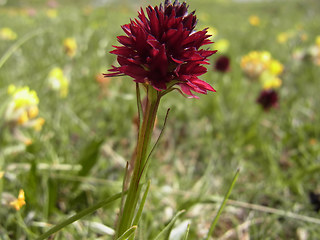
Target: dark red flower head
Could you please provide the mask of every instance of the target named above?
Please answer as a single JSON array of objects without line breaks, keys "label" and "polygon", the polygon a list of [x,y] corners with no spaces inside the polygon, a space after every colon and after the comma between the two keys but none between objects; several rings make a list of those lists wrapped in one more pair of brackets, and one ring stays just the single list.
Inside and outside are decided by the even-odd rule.
[{"label": "dark red flower head", "polygon": [[111,73],[105,75],[105,77],[126,75],[131,76],[137,83],[149,84],[158,91],[165,90],[177,84],[185,94],[196,97],[190,90],[200,93],[205,94],[209,91],[215,91],[209,84],[197,78],[208,70],[202,64],[209,64],[208,57],[217,52],[201,49],[199,47],[212,43],[209,39],[210,35],[207,35],[207,29],[200,31],[195,31],[197,20],[194,12],[188,13],[188,7],[185,2],[181,3],[177,1],[173,3],[167,0],[164,4],[153,8],[150,6],[146,8],[146,15],[142,8],[136,20],[131,20],[129,24],[123,25],[122,28],[127,36],[118,36],[118,40],[123,46],[113,46],[117,48],[109,53],[117,55],[117,60],[120,66],[118,67],[112,66]]},{"label": "dark red flower head", "polygon": [[263,109],[267,111],[268,110],[272,107],[277,107],[278,105],[278,95],[276,91],[272,89],[268,90],[265,90],[261,91],[261,92],[258,98],[257,97],[257,101],[263,108]]},{"label": "dark red flower head", "polygon": [[220,72],[226,72],[230,70],[230,59],[226,56],[221,56],[219,57],[218,57],[215,63],[215,69]]}]

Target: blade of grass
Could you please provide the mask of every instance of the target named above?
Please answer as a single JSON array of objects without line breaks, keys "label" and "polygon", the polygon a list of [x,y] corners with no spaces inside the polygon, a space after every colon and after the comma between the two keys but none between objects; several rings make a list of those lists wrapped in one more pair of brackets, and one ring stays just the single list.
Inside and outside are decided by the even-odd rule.
[{"label": "blade of grass", "polygon": [[188,238],[188,236],[190,228],[190,224],[188,224],[185,236],[184,236],[183,240],[187,240]]},{"label": "blade of grass", "polygon": [[175,222],[180,215],[186,211],[184,210],[180,210],[182,211],[179,211],[167,225],[156,237],[154,240],[159,240],[164,238],[165,234],[168,236],[170,233],[170,231]]},{"label": "blade of grass", "polygon": [[[88,143],[82,150],[80,156],[79,162],[81,166],[81,168],[78,173],[77,175],[82,177],[85,176],[89,175],[90,172],[97,163],[99,158],[100,149],[102,144],[105,141],[102,139],[94,139]],[[75,192],[78,188],[80,186],[80,182],[75,182],[72,191]]]},{"label": "blade of grass", "polygon": [[122,213],[124,201],[124,194],[125,196],[124,192],[128,189],[126,189],[126,185],[125,185],[128,175],[129,164],[127,161],[126,165],[125,172],[122,185],[122,194],[121,199],[120,210]]},{"label": "blade of grass", "polygon": [[148,168],[149,160],[152,154],[159,142],[163,134],[166,124],[170,109],[170,107],[167,111],[165,118],[164,123],[162,127],[161,131],[158,137],[149,154],[148,155],[147,159],[143,167],[143,170],[142,169],[140,178],[142,178],[143,173],[147,171],[144,171],[144,169],[147,169]]},{"label": "blade of grass", "polygon": [[128,176],[128,172],[129,164],[127,161],[126,165],[125,172],[122,185],[122,193],[120,207],[120,214],[118,216],[118,220],[116,222],[116,228],[115,228],[118,232],[119,224],[119,216],[123,216],[122,215],[123,210],[124,204],[125,197],[124,199],[125,193],[124,195],[126,188],[125,190],[126,186],[126,181]]},{"label": "blade of grass", "polygon": [[123,193],[121,192],[120,192],[88,208],[83,210],[67,219],[61,222],[37,238],[36,240],[42,240],[47,238],[53,234],[59,231],[63,228],[72,223],[82,218],[87,215],[91,214],[92,213],[98,209],[102,207],[104,207],[108,205],[114,201],[120,198],[122,198],[121,197]]},{"label": "blade of grass", "polygon": [[131,227],[118,238],[116,239],[119,240],[125,240],[131,237],[135,232],[137,228],[137,226],[133,226]]},{"label": "blade of grass", "polygon": [[133,222],[133,225],[138,225],[139,222],[141,217],[142,213],[145,203],[148,193],[150,186],[150,181],[151,183],[150,179],[147,184],[147,186],[143,196],[138,210]]},{"label": "blade of grass", "polygon": [[234,176],[230,186],[226,193],[222,203],[221,204],[219,209],[212,223],[207,236],[206,240],[209,240],[213,232],[221,214],[225,206],[233,188],[239,175],[239,169],[237,169],[235,176]]},{"label": "blade of grass", "polygon": [[0,59],[0,69],[4,64],[15,51],[26,42],[32,38],[45,32],[45,31],[41,29],[29,33],[25,35],[11,46],[4,54]]}]

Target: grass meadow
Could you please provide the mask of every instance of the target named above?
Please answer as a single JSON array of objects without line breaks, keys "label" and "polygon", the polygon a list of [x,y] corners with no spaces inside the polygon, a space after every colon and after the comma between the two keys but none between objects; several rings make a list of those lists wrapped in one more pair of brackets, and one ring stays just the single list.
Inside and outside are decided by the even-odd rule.
[{"label": "grass meadow", "polygon": [[[189,239],[204,239],[215,215],[237,169],[241,169],[239,177],[211,239],[320,239],[320,114],[319,110],[320,96],[320,66],[307,57],[299,61],[293,57],[295,52],[304,50],[315,44],[316,37],[320,35],[320,2],[316,0],[249,1],[245,2],[233,1],[189,0],[189,11],[196,9],[199,30],[208,27],[214,34],[212,41],[227,39],[230,47],[223,52],[231,59],[230,71],[223,73],[214,70],[214,63],[221,53],[213,54],[207,73],[201,78],[213,85],[217,92],[191,99],[185,98],[174,91],[163,98],[159,110],[154,141],[162,128],[167,109],[171,109],[164,134],[152,157],[148,177],[151,181],[150,191],[138,230],[137,239],[151,240],[167,225],[177,212],[184,209],[165,239],[182,240],[188,224],[190,224]],[[11,39],[0,39],[0,194],[1,198],[0,217],[0,239],[34,239],[62,220],[120,191],[126,162],[130,161],[136,142],[137,129],[134,121],[137,111],[134,82],[128,77],[103,79],[99,74],[104,73],[116,62],[116,56],[108,53],[117,42],[116,36],[124,35],[120,26],[137,17],[137,10],[150,4],[155,5],[159,1],[115,1],[104,3],[100,1],[59,1],[57,7],[54,2],[9,0],[0,2],[0,28],[9,28],[17,35]],[[240,67],[241,57],[254,50],[267,51],[285,66],[281,76],[282,84],[278,90],[279,98],[278,107],[265,112],[256,102],[262,85],[248,79]],[[6,125],[4,117],[10,98],[8,88],[11,83],[18,87],[28,86],[37,93],[39,100],[39,116],[45,120],[41,130],[19,127],[19,133],[32,141],[27,144],[19,140],[10,127]],[[64,228],[50,239],[110,239],[119,208],[119,200]],[[61,68],[69,82],[68,94],[64,97],[49,88],[48,75],[54,67]],[[10,204],[18,195],[20,189],[24,190],[26,204],[16,211]],[[65,38],[73,38],[77,45],[74,56],[68,56],[63,45]],[[261,20],[256,26],[250,24],[248,18],[253,15]],[[288,33],[286,41],[279,41],[280,33]]]}]

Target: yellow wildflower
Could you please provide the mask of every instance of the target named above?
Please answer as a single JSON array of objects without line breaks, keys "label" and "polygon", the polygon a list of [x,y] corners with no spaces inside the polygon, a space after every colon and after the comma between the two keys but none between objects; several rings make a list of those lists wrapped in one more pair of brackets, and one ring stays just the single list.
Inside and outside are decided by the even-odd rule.
[{"label": "yellow wildflower", "polygon": [[66,38],[63,42],[64,49],[66,53],[69,57],[74,57],[76,53],[77,48],[77,44],[74,38]]},{"label": "yellow wildflower", "polygon": [[316,46],[317,44],[320,48],[320,35],[316,37]]},{"label": "yellow wildflower", "polygon": [[32,139],[28,138],[24,140],[23,143],[27,146],[31,145],[33,143]]},{"label": "yellow wildflower", "polygon": [[8,93],[13,96],[13,100],[15,107],[15,108],[19,108],[27,106],[37,105],[39,102],[38,96],[37,95],[35,91],[29,89],[29,87],[16,88],[14,85],[10,85],[8,88]]},{"label": "yellow wildflower", "polygon": [[218,34],[218,30],[214,27],[209,27],[208,30],[207,29],[209,35],[213,35],[211,37],[212,39],[216,37]]},{"label": "yellow wildflower", "polygon": [[4,171],[0,171],[0,179],[2,179],[4,175]]},{"label": "yellow wildflower", "polygon": [[5,120],[10,123],[10,126],[15,130],[13,136],[18,140],[25,143],[27,145],[31,145],[32,141],[17,130],[17,127],[21,126],[27,128],[33,128],[37,131],[41,130],[41,128],[44,123],[44,118],[36,118],[39,113],[38,105],[39,99],[35,91],[29,89],[29,87],[17,87],[14,85],[10,85],[8,88],[8,94],[11,95],[11,100],[8,105],[6,109],[5,116]]},{"label": "yellow wildflower", "polygon": [[61,68],[55,67],[50,72],[48,76],[48,82],[49,86],[52,90],[57,91],[60,93],[60,97],[64,98],[65,97],[68,95],[69,81],[65,76]]},{"label": "yellow wildflower", "polygon": [[254,15],[253,15],[249,17],[249,23],[253,26],[259,26],[260,24],[260,18],[258,16]]},{"label": "yellow wildflower", "polygon": [[269,52],[265,51],[257,52],[259,51],[253,51],[248,54],[247,55],[242,57],[241,62],[241,67],[247,76],[252,79],[256,79],[260,77],[260,76],[268,67],[270,63],[271,59],[271,55]]},{"label": "yellow wildflower", "polygon": [[37,118],[34,123],[33,126],[33,127],[36,131],[40,131],[41,130],[44,123],[45,123],[45,119],[43,118]]},{"label": "yellow wildflower", "polygon": [[20,116],[17,121],[18,124],[21,125],[26,124],[24,123],[28,122],[29,119],[28,114],[26,111],[23,111],[20,115]]},{"label": "yellow wildflower", "polygon": [[260,51],[260,55],[259,57],[262,62],[266,65],[269,65],[272,58],[271,59],[271,55],[270,52],[266,51],[262,51],[261,53]]},{"label": "yellow wildflower", "polygon": [[284,67],[278,60],[274,60],[274,59],[270,61],[269,68],[270,73],[274,75],[279,75],[283,72],[284,68]]},{"label": "yellow wildflower", "polygon": [[279,33],[277,36],[277,40],[279,44],[280,43],[282,44],[287,42],[289,38],[289,34],[285,32],[281,32],[283,33]]},{"label": "yellow wildflower", "polygon": [[39,110],[37,106],[33,106],[29,108],[28,112],[28,116],[31,120],[32,119],[38,116],[39,112]]},{"label": "yellow wildflower", "polygon": [[216,41],[214,45],[214,49],[217,50],[218,50],[219,53],[224,53],[228,51],[230,44],[230,42],[226,39],[221,39],[217,41]]},{"label": "yellow wildflower", "polygon": [[26,204],[25,199],[25,194],[23,190],[24,189],[20,189],[19,194],[17,199],[12,201],[9,203],[10,205],[11,206],[17,210],[17,211],[21,209],[22,206]]},{"label": "yellow wildflower", "polygon": [[270,78],[265,78],[267,79],[263,80],[263,88],[266,90],[271,89],[275,89],[279,88],[282,84],[282,82],[280,78],[274,76],[270,76]]},{"label": "yellow wildflower", "polygon": [[17,38],[17,34],[12,30],[10,28],[4,27],[6,28],[1,28],[0,31],[0,39],[7,40],[15,40]]},{"label": "yellow wildflower", "polygon": [[12,84],[9,85],[7,90],[8,94],[12,95],[16,90],[16,86]]},{"label": "yellow wildflower", "polygon": [[50,18],[53,19],[57,17],[58,13],[56,9],[49,9],[46,11],[46,15]]}]

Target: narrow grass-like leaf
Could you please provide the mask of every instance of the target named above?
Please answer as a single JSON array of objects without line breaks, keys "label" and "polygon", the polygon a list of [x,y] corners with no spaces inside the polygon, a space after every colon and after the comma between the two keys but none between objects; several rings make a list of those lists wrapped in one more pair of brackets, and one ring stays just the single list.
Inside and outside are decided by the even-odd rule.
[{"label": "narrow grass-like leaf", "polygon": [[188,236],[190,228],[190,224],[188,224],[185,236],[184,236],[183,240],[187,240],[188,238]]},{"label": "narrow grass-like leaf", "polygon": [[147,184],[146,189],[142,198],[140,205],[133,222],[133,225],[138,225],[139,222],[141,217],[142,213],[145,203],[148,193],[150,186],[150,181],[151,183],[150,179]]},{"label": "narrow grass-like leaf", "polygon": [[[79,161],[80,164],[82,168],[81,169],[78,173],[78,176],[83,176],[81,177],[88,175],[88,174],[97,162],[98,160],[99,153],[100,147],[104,140],[102,139],[94,139],[86,145],[82,151],[80,160]],[[78,182],[74,184],[73,191],[75,191],[79,185],[79,182]]]},{"label": "narrow grass-like leaf", "polygon": [[123,214],[121,213],[123,212],[124,200],[125,199],[124,196],[125,194],[124,193],[126,189],[125,190],[126,186],[126,180],[128,176],[128,170],[129,164],[127,161],[126,166],[125,173],[124,175],[122,187],[122,193],[120,207],[120,211],[118,219],[116,223],[116,230],[118,231],[120,219]]},{"label": "narrow grass-like leaf", "polygon": [[80,176],[86,176],[90,171],[96,163],[97,161],[100,148],[100,147],[104,140],[102,139],[93,139],[82,151],[81,158],[79,162],[82,167],[78,174]]},{"label": "narrow grass-like leaf", "polygon": [[56,201],[57,197],[58,188],[57,187],[57,181],[53,180],[50,176],[47,180],[47,186],[48,186],[46,190],[47,190],[47,199],[46,208],[47,206],[46,215],[47,219],[49,218],[51,213],[52,213],[55,208]]},{"label": "narrow grass-like leaf", "polygon": [[[122,190],[121,202],[120,209],[122,211],[123,206],[124,202],[124,192],[128,189],[124,189],[126,188],[126,181],[128,176],[128,172],[129,164],[127,161],[126,165],[124,177],[123,179]],[[120,213],[120,214],[121,215],[123,213]]]},{"label": "narrow grass-like leaf", "polygon": [[306,168],[302,171],[299,171],[299,173],[292,177],[289,181],[289,185],[292,191],[298,194],[302,195],[303,192],[302,187],[302,179],[307,176],[310,177],[314,174],[319,174],[320,170],[320,166],[319,164],[315,164],[311,166]]},{"label": "narrow grass-like leaf", "polygon": [[137,226],[133,226],[131,227],[126,231],[118,238],[116,239],[119,240],[125,240],[132,236],[135,232],[137,228]]},{"label": "narrow grass-like leaf", "polygon": [[182,211],[179,211],[167,225],[154,239],[155,240],[168,239],[166,238],[165,237],[170,235],[170,232],[175,222],[180,215],[186,211],[184,210],[180,210]]},{"label": "narrow grass-like leaf", "polygon": [[310,176],[314,174],[319,174],[320,170],[320,164],[314,164],[314,165],[307,167],[309,168],[304,169],[304,171],[300,172],[295,176],[294,176],[292,181],[302,182],[300,181],[306,176]]},{"label": "narrow grass-like leaf", "polygon": [[72,223],[84,217],[85,216],[90,214],[94,212],[98,209],[102,207],[104,207],[108,205],[114,201],[120,198],[121,198],[122,194],[122,192],[114,195],[88,208],[83,210],[67,219],[61,222],[40,236],[35,240],[41,240],[45,239],[49,237],[53,234],[59,231],[63,228]]},{"label": "narrow grass-like leaf", "polygon": [[170,108],[168,108],[166,114],[164,121],[164,123],[162,127],[161,131],[156,141],[149,154],[147,158],[147,162],[148,161],[152,154],[154,150],[158,144],[163,134],[167,121],[170,110]]},{"label": "narrow grass-like leaf", "polygon": [[29,229],[25,222],[22,216],[21,217],[21,212],[19,211],[17,212],[16,213],[16,222],[20,227],[28,236],[28,238],[33,239],[36,237],[36,234],[32,232],[30,228]]},{"label": "narrow grass-like leaf", "polygon": [[224,197],[223,202],[222,202],[218,211],[212,223],[207,236],[206,240],[209,240],[213,232],[221,214],[225,206],[233,188],[239,175],[239,169],[237,169],[235,176],[234,176],[232,181]]},{"label": "narrow grass-like leaf", "polygon": [[170,107],[167,111],[165,118],[164,123],[162,127],[161,131],[158,137],[149,154],[143,167],[143,169],[141,172],[141,174],[140,179],[141,179],[144,172],[145,172],[147,171],[143,171],[148,168],[149,160],[152,154],[159,142],[163,134],[167,121],[170,109]]},{"label": "narrow grass-like leaf", "polygon": [[45,32],[45,31],[41,29],[39,30],[38,28],[38,30],[31,32],[25,35],[11,46],[4,54],[0,59],[0,69],[4,64],[9,58],[19,47],[32,38]]}]

